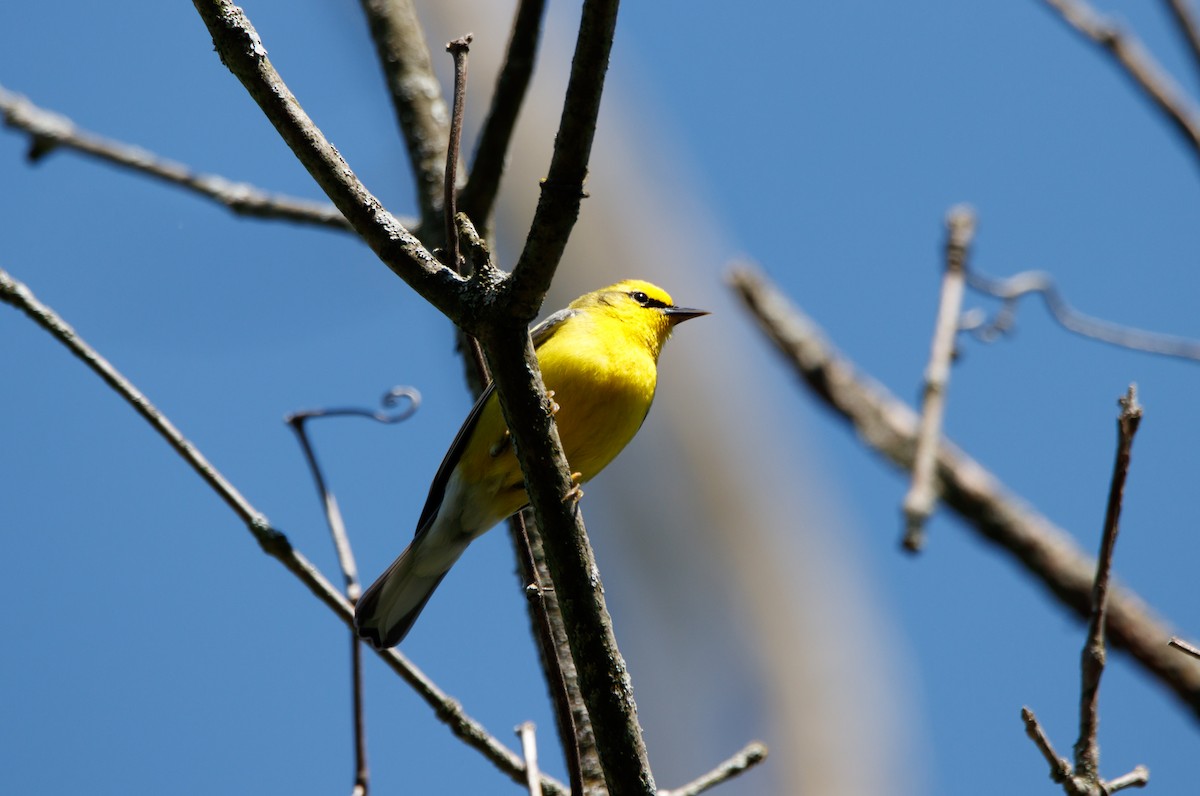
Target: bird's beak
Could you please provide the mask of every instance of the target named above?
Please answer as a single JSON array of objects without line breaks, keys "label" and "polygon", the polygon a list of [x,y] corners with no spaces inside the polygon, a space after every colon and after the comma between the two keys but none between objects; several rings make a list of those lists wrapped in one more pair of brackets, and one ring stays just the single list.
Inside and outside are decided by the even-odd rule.
[{"label": "bird's beak", "polygon": [[709,311],[673,306],[669,306],[663,310],[667,316],[671,327],[690,319],[710,314]]}]

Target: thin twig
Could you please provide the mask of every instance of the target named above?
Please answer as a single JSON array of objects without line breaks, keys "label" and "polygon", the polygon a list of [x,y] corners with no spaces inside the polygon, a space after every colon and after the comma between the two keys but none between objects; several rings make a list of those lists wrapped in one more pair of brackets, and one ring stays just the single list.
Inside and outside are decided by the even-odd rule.
[{"label": "thin twig", "polygon": [[[280,562],[292,573],[349,628],[353,629],[353,607],[322,573],[294,548],[286,536],[272,525],[179,431],[140,391],[89,345],[56,313],[38,300],[29,289],[0,268],[0,300],[19,309],[66,347],[140,414],[225,502],[244,523],[266,553]],[[395,649],[376,652],[380,658],[417,692],[454,734],[482,754],[515,782],[524,784],[524,764],[516,755],[464,712],[460,704],[450,697]],[[568,793],[562,784],[543,775],[543,789],[554,794]]]},{"label": "thin twig", "polygon": [[358,638],[356,632],[351,628],[350,633],[351,663],[352,680],[351,685],[355,767],[354,785],[352,789],[352,796],[368,796],[370,788],[370,772],[367,751],[365,713],[365,695],[362,659],[363,642]]},{"label": "thin twig", "polygon": [[1200,659],[1200,648],[1177,637],[1171,637],[1168,642],[1169,646],[1179,650],[1194,658]]},{"label": "thin twig", "polygon": [[1107,781],[1104,785],[1103,796],[1108,796],[1121,790],[1132,787],[1143,787],[1148,784],[1149,774],[1148,768],[1143,765],[1138,765],[1133,770],[1126,774]]},{"label": "thin twig", "polygon": [[[526,511],[520,511],[510,519],[510,533],[514,538],[522,580],[534,619],[534,637],[538,644],[544,672],[554,705],[556,721],[565,757],[572,794],[584,794],[584,775],[581,757],[581,737],[576,722],[577,711],[586,723],[586,709],[582,707],[582,698],[578,691],[578,682],[554,592],[544,584],[538,560],[542,559],[544,568],[544,554],[536,523],[532,517],[526,523]],[[568,681],[566,670],[570,667],[572,682]],[[585,729],[591,736],[590,725]],[[591,750],[594,755],[594,741]]]},{"label": "thin twig", "polygon": [[766,759],[768,752],[767,747],[759,741],[753,741],[736,754],[722,763],[710,772],[677,789],[659,791],[658,796],[696,796],[744,772]]},{"label": "thin twig", "polygon": [[[435,307],[461,327],[470,325],[469,308],[463,300],[464,282],[458,274],[441,264],[379,201],[359,180],[339,153],[305,113],[268,58],[260,37],[241,9],[228,0],[192,0],[208,29],[221,60],[239,80],[300,161],[361,237],[384,263]],[[429,231],[438,224],[424,224]]]},{"label": "thin twig", "polygon": [[1110,576],[1133,440],[1142,418],[1142,407],[1137,403],[1136,387],[1132,384],[1120,402],[1121,410],[1118,417],[1118,442],[1092,596],[1092,607],[1087,636],[1081,658],[1080,735],[1075,745],[1076,775],[1099,782],[1099,749],[1097,740],[1099,687],[1106,660],[1105,631]]},{"label": "thin twig", "polygon": [[26,98],[0,87],[0,107],[6,126],[30,134],[29,161],[39,161],[58,148],[65,148],[172,184],[219,203],[238,215],[255,218],[284,220],[343,231],[353,231],[344,216],[331,204],[271,194],[246,183],[232,181],[224,177],[196,172],[183,164],[163,158],[145,149],[102,137],[81,129],[69,118],[36,106]]},{"label": "thin twig", "polygon": [[1200,23],[1198,23],[1195,15],[1189,6],[1187,0],[1164,0],[1175,21],[1177,29],[1184,38],[1192,56],[1195,68],[1200,71]]},{"label": "thin twig", "polygon": [[445,166],[444,188],[445,256],[446,264],[462,275],[463,269],[459,256],[459,243],[456,225],[457,168],[460,149],[466,93],[468,56],[472,33],[446,43],[446,50],[452,55],[454,66],[454,88],[451,120]]},{"label": "thin twig", "polygon": [[952,359],[954,354],[964,287],[964,274],[975,227],[975,215],[971,208],[964,205],[952,208],[946,218],[945,268],[929,362],[926,369],[920,425],[918,429],[910,489],[903,501],[905,528],[902,545],[909,552],[918,552],[924,544],[924,528],[936,502],[935,470],[937,445],[941,432]]},{"label": "thin twig", "polygon": [[443,199],[442,181],[448,140],[448,112],[433,66],[433,60],[425,39],[424,31],[411,0],[360,0],[388,87],[394,111],[405,142],[405,148],[410,160],[423,227],[427,234],[421,236],[430,248],[442,247],[440,218]]},{"label": "thin twig", "polygon": [[1027,707],[1023,707],[1021,713],[1027,734],[1044,756],[1049,766],[1051,779],[1057,783],[1063,783],[1070,779],[1072,772],[1070,761],[1058,755],[1048,737],[1040,725],[1033,711]]},{"label": "thin twig", "polygon": [[1124,348],[1176,358],[1200,361],[1200,341],[1132,328],[1083,314],[1070,306],[1061,295],[1051,275],[1040,271],[1022,272],[1006,279],[996,279],[969,268],[966,274],[967,285],[974,290],[1001,299],[1003,304],[994,319],[985,322],[976,316],[965,319],[962,328],[985,342],[990,342],[1011,330],[1019,300],[1026,295],[1036,294],[1042,297],[1053,318],[1065,329],[1079,335]]},{"label": "thin twig", "polygon": [[[877,382],[862,373],[827,341],[822,331],[755,271],[743,268],[730,273],[732,284],[750,312],[813,394],[854,425],[863,442],[901,469],[910,470],[917,423],[916,414]],[[1071,537],[1003,486],[992,474],[943,437],[938,454],[938,475],[943,503],[965,520],[963,526],[999,546],[1049,590],[1059,601],[1083,617],[1089,616],[1095,563],[1081,551]],[[1149,674],[1172,690],[1195,715],[1200,716],[1200,666],[1184,658],[1162,642],[1173,634],[1133,591],[1115,585],[1109,596],[1108,634],[1113,646],[1125,649]]]},{"label": "thin twig", "polygon": [[488,228],[510,146],[513,132],[534,70],[546,0],[519,0],[504,62],[497,79],[488,113],[483,124],[468,179],[459,196],[459,207],[481,228]]},{"label": "thin twig", "polygon": [[[486,244],[474,229],[466,215],[459,219],[456,207],[457,175],[465,107],[467,72],[467,58],[472,35],[468,34],[446,44],[446,50],[451,53],[454,64],[454,90],[448,149],[446,155],[444,189],[445,241],[443,253],[446,264],[464,277],[472,273],[474,263],[480,259],[490,263],[490,253],[486,251]],[[474,364],[474,374],[468,373],[468,383],[478,391],[488,382],[489,374],[483,352],[477,339],[460,328],[457,333],[460,346],[470,351],[470,359]],[[472,248],[472,256],[464,262],[460,255],[460,236],[458,227],[461,222],[464,234]]]},{"label": "thin twig", "polygon": [[541,796],[542,792],[538,766],[535,727],[533,721],[526,721],[514,729],[521,742],[527,777],[527,786],[530,796]]},{"label": "thin twig", "polygon": [[1122,70],[1156,105],[1196,154],[1200,156],[1200,115],[1175,83],[1142,45],[1136,37],[1122,30],[1110,20],[1101,15],[1084,0],[1044,0],[1045,4],[1054,9],[1072,28],[1107,52]]}]

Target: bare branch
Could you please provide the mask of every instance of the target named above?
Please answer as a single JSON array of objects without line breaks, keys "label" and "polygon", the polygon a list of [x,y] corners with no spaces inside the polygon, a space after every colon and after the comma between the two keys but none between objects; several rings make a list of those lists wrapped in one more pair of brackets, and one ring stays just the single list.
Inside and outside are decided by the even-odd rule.
[{"label": "bare branch", "polygon": [[1049,766],[1051,779],[1057,783],[1063,783],[1070,779],[1072,772],[1070,761],[1058,755],[1054,749],[1051,742],[1041,726],[1032,710],[1027,707],[1023,707],[1021,713],[1028,737],[1034,742],[1045,758]]},{"label": "bare branch", "polygon": [[924,541],[924,525],[933,510],[936,501],[935,472],[937,443],[940,436],[948,386],[951,362],[954,354],[963,294],[964,273],[975,226],[974,210],[966,206],[959,206],[951,209],[946,218],[945,270],[930,356],[926,371],[922,413],[918,429],[910,489],[903,502],[903,511],[906,521],[902,547],[911,552],[920,551]]},{"label": "bare branch", "polygon": [[609,792],[613,796],[632,794],[650,796],[656,792],[637,715],[631,680],[616,643],[600,577],[577,504],[566,499],[574,489],[528,332],[523,326],[519,329],[497,329],[483,340],[504,416],[513,440],[542,538],[553,586],[560,605],[581,688],[595,732],[597,746]]},{"label": "bare branch", "polygon": [[1110,20],[1102,16],[1083,0],[1043,0],[1075,30],[1107,52],[1122,70],[1156,105],[1196,154],[1200,156],[1200,116],[1176,84],[1146,50],[1135,36],[1122,30]]},{"label": "bare branch", "polygon": [[564,251],[584,197],[584,186],[615,29],[619,0],[585,0],[567,90],[548,175],[542,182],[539,200],[524,248],[513,271],[509,292],[513,308],[527,323],[536,315]]},{"label": "bare branch", "polygon": [[768,752],[767,747],[759,741],[753,741],[732,757],[722,763],[712,771],[678,789],[660,791],[658,796],[696,796],[746,771],[766,759]]},{"label": "bare branch", "polygon": [[[755,272],[742,268],[731,273],[732,285],[773,343],[815,395],[853,424],[863,441],[901,469],[911,470],[917,419],[911,409],[858,370],[826,341],[820,329]],[[1047,588],[1062,603],[1085,618],[1089,614],[1095,563],[1079,549],[1071,537],[1006,489],[993,475],[944,438],[938,451],[938,475],[943,502],[963,519],[966,526],[1000,547]],[[1109,595],[1108,633],[1113,646],[1125,649],[1151,675],[1176,693],[1181,702],[1200,717],[1200,666],[1170,649],[1163,641],[1172,633],[1132,590],[1116,586]]]},{"label": "bare branch", "polygon": [[[536,519],[527,508],[508,520],[509,531],[517,556],[522,588],[531,599],[529,603],[535,640],[538,645],[543,670],[555,710],[556,724],[567,761],[572,793],[585,793],[603,786],[603,775],[596,750],[595,737],[580,690],[578,674],[573,660],[560,608],[553,588]],[[491,261],[489,249],[465,214],[458,214],[458,233],[465,245],[467,270],[478,277],[486,278],[497,271]],[[489,379],[487,366],[477,339],[460,335],[460,340],[465,340],[474,356],[474,362],[467,362],[468,380],[476,397]]]},{"label": "bare branch", "polygon": [[984,322],[976,318],[966,319],[962,327],[987,343],[1010,330],[1014,321],[1017,304],[1022,297],[1032,294],[1040,294],[1054,319],[1068,331],[1120,347],[1171,357],[1200,361],[1200,341],[1127,327],[1080,313],[1067,303],[1058,290],[1051,275],[1038,271],[1023,272],[1006,279],[996,279],[973,270],[968,270],[966,276],[967,283],[972,289],[1003,300],[1002,309],[992,321]]},{"label": "bare branch", "polygon": [[[279,561],[291,572],[348,627],[353,629],[353,606],[307,558],[293,548],[285,535],[271,525],[267,518],[245,499],[141,392],[90,346],[50,308],[38,301],[29,289],[0,268],[0,300],[21,310],[67,348],[135,409],[234,511],[267,554]],[[418,693],[455,735],[482,754],[515,782],[524,784],[524,764],[517,756],[463,711],[461,705],[446,694],[395,649],[376,652],[383,661]],[[566,794],[562,784],[543,775],[542,789],[551,794]]]},{"label": "bare branch", "polygon": [[464,282],[453,270],[441,265],[399,221],[387,211],[354,174],[341,156],[306,114],[274,68],[257,33],[241,9],[226,0],[193,0],[212,37],[222,61],[240,81],[297,157],[358,233],[386,265],[433,305],[459,325],[469,324],[462,296]]},{"label": "bare branch", "polygon": [[441,183],[447,151],[449,122],[448,110],[433,68],[432,58],[412,0],[360,0],[388,86],[394,110],[404,138],[412,169],[426,239],[430,248],[444,245],[438,223],[442,211],[443,195]]},{"label": "bare branch", "polygon": [[530,796],[541,796],[542,792],[539,775],[535,729],[534,723],[530,721],[525,721],[514,730],[521,741],[527,777],[527,786]]},{"label": "bare branch", "polygon": [[224,206],[237,215],[266,219],[277,219],[351,232],[349,223],[334,205],[267,193],[256,187],[215,175],[199,173],[182,164],[163,158],[145,149],[102,137],[81,129],[69,118],[36,106],[26,98],[0,87],[0,107],[6,126],[28,133],[31,139],[28,157],[32,161],[40,160],[57,148],[66,148],[189,190]]},{"label": "bare branch", "polygon": [[1192,10],[1189,6],[1187,0],[1164,0],[1176,24],[1177,28],[1186,41],[1194,62],[1195,67],[1200,71],[1200,26]]},{"label": "bare branch", "polygon": [[545,563],[544,546],[535,520],[527,509],[510,518],[509,529],[517,552],[522,585],[529,600],[534,637],[538,645],[542,666],[552,700],[560,739],[566,759],[569,780],[573,794],[585,794],[585,776],[583,760],[585,754],[595,770],[590,772],[592,781],[603,781],[595,748],[594,737],[579,688],[578,679],[561,613]]},{"label": "bare branch", "polygon": [[516,123],[534,69],[546,0],[520,0],[517,10],[503,66],[498,76],[489,111],[483,125],[469,177],[459,197],[460,208],[481,228],[488,227]]},{"label": "bare branch", "polygon": [[[366,417],[385,424],[397,423],[411,416],[419,406],[420,394],[413,388],[396,387],[384,395],[383,404],[388,408],[402,398],[408,398],[409,404],[402,412],[392,416],[361,409],[343,409],[307,411],[290,414],[284,419],[296,435],[312,474],[325,514],[344,579],[346,598],[355,605],[362,593],[356,565],[342,516],[334,494],[328,487],[306,429],[306,421],[317,417],[348,416]],[[349,634],[351,647],[352,700],[355,758],[355,779],[352,796],[366,796],[369,790],[369,771],[365,733],[365,718],[362,667],[362,644],[352,629]]]},{"label": "bare branch", "polygon": [[1081,658],[1080,732],[1075,748],[1076,775],[1099,782],[1099,751],[1097,736],[1099,718],[1098,707],[1099,686],[1106,660],[1105,631],[1110,576],[1133,440],[1142,418],[1142,408],[1137,402],[1136,387],[1132,385],[1120,402],[1122,408],[1118,418],[1118,445],[1107,505],[1101,545],[1092,594],[1092,605],[1087,636]]},{"label": "bare branch", "polygon": [[1132,787],[1143,787],[1148,784],[1149,772],[1147,768],[1143,765],[1138,765],[1130,772],[1126,774],[1108,781],[1105,783],[1104,796],[1108,796],[1121,790]]},{"label": "bare branch", "polygon": [[466,92],[467,70],[467,58],[472,35],[468,34],[448,43],[445,49],[451,54],[454,64],[454,91],[448,149],[445,164],[444,191],[445,243],[445,260],[447,265],[459,273],[463,273],[459,258],[459,243],[456,225],[457,168],[460,148]]}]

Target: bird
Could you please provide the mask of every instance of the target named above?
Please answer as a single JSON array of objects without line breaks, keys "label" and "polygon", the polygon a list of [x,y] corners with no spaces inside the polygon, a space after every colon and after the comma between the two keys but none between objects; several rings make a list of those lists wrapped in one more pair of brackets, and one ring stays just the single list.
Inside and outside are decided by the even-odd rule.
[{"label": "bird", "polygon": [[[631,279],[585,294],[532,328],[531,336],[564,451],[577,487],[602,471],[631,440],[644,422],[656,392],[658,355],[676,325],[709,312],[676,306],[668,292],[646,281]],[[358,600],[353,621],[358,635],[379,650],[400,644],[448,571],[473,540],[529,503],[522,475],[493,385],[489,385],[476,401],[436,472],[412,542]]]}]

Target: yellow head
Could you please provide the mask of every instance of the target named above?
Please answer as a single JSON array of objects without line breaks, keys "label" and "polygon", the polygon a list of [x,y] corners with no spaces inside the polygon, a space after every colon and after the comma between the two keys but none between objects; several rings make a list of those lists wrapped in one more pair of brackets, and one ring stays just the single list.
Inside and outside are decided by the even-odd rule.
[{"label": "yellow head", "polygon": [[651,283],[641,280],[625,280],[580,297],[569,305],[570,309],[582,311],[586,314],[599,312],[621,323],[628,333],[634,334],[656,359],[664,343],[669,337],[674,326],[688,319],[710,314],[706,311],[679,307],[675,306],[671,297],[665,290]]}]

